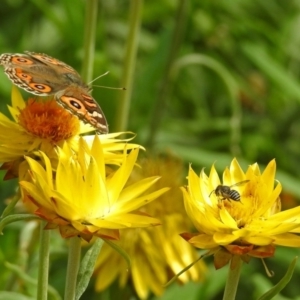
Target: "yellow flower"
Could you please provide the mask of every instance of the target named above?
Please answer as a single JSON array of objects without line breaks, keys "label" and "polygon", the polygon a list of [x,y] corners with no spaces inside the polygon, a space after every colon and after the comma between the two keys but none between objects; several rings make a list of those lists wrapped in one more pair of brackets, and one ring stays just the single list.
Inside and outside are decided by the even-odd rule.
[{"label": "yellow flower", "polygon": [[169,189],[163,188],[147,194],[142,194],[158,180],[157,176],[150,177],[124,188],[135,164],[139,149],[134,149],[128,155],[124,149],[122,165],[107,177],[103,148],[100,141],[100,137],[96,135],[90,150],[83,138],[80,139],[78,153],[74,153],[66,143],[58,154],[58,163],[54,181],[53,176],[53,169],[49,159],[44,153],[40,151],[45,167],[31,157],[26,157],[31,171],[32,181],[22,180],[20,184],[25,200],[29,200],[37,206],[35,213],[48,221],[47,229],[59,227],[62,236],[66,238],[78,235],[89,241],[93,235],[104,238],[113,239],[119,239],[119,229],[124,228],[143,227],[160,224],[159,220],[142,214],[137,210],[142,206],[150,202]]},{"label": "yellow flower", "polygon": [[[1,169],[8,171],[4,179],[9,179],[20,176],[26,173],[28,167],[24,160],[24,155],[30,155],[35,158],[39,155],[38,150],[44,152],[51,160],[57,160],[56,146],[62,146],[64,142],[67,142],[73,150],[78,151],[79,135],[95,130],[91,126],[84,124],[76,117],[72,115],[58,104],[54,99],[42,100],[34,99],[30,99],[25,103],[17,88],[13,86],[12,97],[12,105],[9,109],[14,121],[12,121],[0,112],[0,163],[3,163]],[[106,161],[108,163],[120,164],[125,143],[131,139],[117,139],[123,132],[115,133],[100,136],[103,145]],[[85,136],[86,141],[91,145],[93,138],[93,136]],[[126,149],[132,149],[140,146],[133,144],[128,144]]]},{"label": "yellow flower", "polygon": [[[224,170],[222,184],[213,165],[208,177],[202,169],[199,178],[190,166],[188,177],[188,187],[182,187],[185,206],[188,215],[199,233],[185,233],[181,235],[195,247],[208,250],[208,254],[214,254],[215,268],[221,268],[229,262],[233,255],[240,255],[244,261],[248,261],[251,257],[269,257],[274,255],[276,245],[291,247],[300,247],[300,237],[294,233],[299,232],[300,218],[300,207],[295,208],[280,212],[280,200],[279,196],[282,188],[280,183],[275,180],[276,163],[273,159],[261,174],[258,164],[250,165],[245,174],[243,171],[235,158],[229,167]],[[219,185],[227,186],[233,194],[229,197],[220,191]]]},{"label": "yellow flower", "polygon": [[[167,193],[163,195],[157,200],[142,208],[145,213],[156,216],[162,221],[162,225],[150,228],[121,230],[120,240],[116,243],[130,256],[131,262],[131,267],[128,271],[128,266],[125,260],[114,250],[106,244],[103,247],[96,266],[96,290],[101,291],[107,288],[118,277],[120,286],[124,288],[128,281],[132,283],[140,299],[146,299],[151,292],[158,296],[162,294],[164,290],[164,284],[176,274],[192,262],[196,260],[199,256],[195,250],[179,236],[179,233],[191,229],[191,224],[184,211],[184,207],[181,198],[179,187],[181,183],[182,164],[173,158],[155,159],[152,158],[139,161],[141,168],[132,173],[131,180],[134,181],[144,177],[157,175],[161,176],[161,180],[156,183],[151,189],[160,189],[164,186],[170,186],[171,190]],[[184,283],[191,281],[200,281],[203,277],[205,269],[203,262],[200,262],[179,277],[179,282]]]}]

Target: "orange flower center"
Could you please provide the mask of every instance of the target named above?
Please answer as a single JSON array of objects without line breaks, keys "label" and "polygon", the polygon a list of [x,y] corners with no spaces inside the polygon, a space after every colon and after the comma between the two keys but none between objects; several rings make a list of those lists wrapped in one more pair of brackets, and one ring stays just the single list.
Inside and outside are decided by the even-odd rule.
[{"label": "orange flower center", "polygon": [[67,139],[79,133],[79,129],[80,125],[77,117],[72,115],[60,106],[59,106],[55,100],[40,101],[31,98],[28,101],[25,108],[20,111],[19,120],[19,124],[23,127],[30,133],[41,138],[49,140],[55,143],[59,141]]}]

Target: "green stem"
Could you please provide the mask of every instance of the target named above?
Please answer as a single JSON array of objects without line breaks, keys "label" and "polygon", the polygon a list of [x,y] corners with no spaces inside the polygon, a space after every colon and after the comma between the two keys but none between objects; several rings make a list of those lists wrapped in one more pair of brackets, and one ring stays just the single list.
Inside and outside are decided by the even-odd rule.
[{"label": "green stem", "polygon": [[133,75],[135,68],[138,39],[139,37],[141,14],[142,14],[143,0],[131,0],[130,9],[130,17],[129,32],[126,46],[123,72],[121,81],[121,85],[125,87],[126,91],[121,93],[117,113],[115,127],[115,131],[126,131],[127,127],[130,107],[132,91],[133,79]]},{"label": "green stem", "polygon": [[95,51],[95,40],[97,20],[98,4],[98,0],[87,0],[86,3],[85,29],[84,38],[84,57],[82,73],[82,77],[85,82],[89,82],[92,80],[93,74],[94,53]]},{"label": "green stem", "polygon": [[242,263],[240,256],[236,255],[232,257],[231,264],[231,265],[229,269],[227,280],[223,297],[223,300],[231,300],[235,299],[237,289],[239,281]]},{"label": "green stem", "polygon": [[78,236],[70,238],[68,261],[65,290],[64,300],[74,300],[76,292],[77,276],[80,263],[81,245],[81,240]]},{"label": "green stem", "polygon": [[41,221],[40,223],[40,227],[39,258],[38,276],[37,293],[37,300],[46,300],[47,298],[48,285],[49,265],[49,257],[50,235],[50,230],[44,230],[46,223],[45,221]]}]

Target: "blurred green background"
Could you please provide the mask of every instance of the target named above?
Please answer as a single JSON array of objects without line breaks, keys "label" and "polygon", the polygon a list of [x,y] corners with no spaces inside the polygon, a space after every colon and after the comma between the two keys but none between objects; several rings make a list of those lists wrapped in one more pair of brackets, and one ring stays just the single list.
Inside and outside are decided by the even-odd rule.
[{"label": "blurred green background", "polygon": [[[135,141],[158,153],[169,153],[179,156],[187,166],[191,161],[196,172],[215,163],[218,170],[222,170],[236,156],[243,167],[256,162],[263,168],[271,159],[276,158],[278,171],[277,178],[283,185],[282,201],[285,208],[296,206],[300,198],[299,178],[300,174],[300,105],[300,1],[270,0],[192,0],[188,1],[160,0],[161,1],[144,1],[130,111],[127,130],[137,133]],[[83,58],[85,0],[2,0],[0,4],[0,53],[21,53],[26,50],[45,53],[67,63],[80,72]],[[128,35],[129,11],[130,1],[120,0],[100,0],[95,45],[94,78],[108,71],[108,75],[101,78],[92,84],[113,87],[122,87],[120,80],[124,61],[124,50]],[[25,253],[22,248],[29,230],[34,237],[35,229],[22,228],[23,224],[14,224],[6,228],[0,239],[0,289],[12,289],[18,279],[4,265],[5,261],[20,264],[30,255],[29,272],[34,278],[37,246],[32,239]],[[276,273],[272,279],[267,277],[259,261],[252,261],[243,269],[237,299],[255,299],[283,276],[292,258],[300,253],[298,249],[277,249],[276,259],[267,259],[268,267]],[[152,299],[220,299],[227,270],[216,271],[211,267],[205,283],[183,286],[171,285],[162,297]],[[105,112],[111,131],[115,131],[116,117],[122,91],[93,87],[93,95]],[[50,281],[55,288],[62,292],[65,270],[61,266],[65,261],[66,249],[56,240],[54,235]],[[10,101],[11,84],[4,73],[0,71],[0,111],[8,114],[7,105]],[[287,288],[276,299],[300,299],[300,287],[298,281],[300,268],[298,263],[294,276]],[[14,193],[16,182],[0,182],[1,212],[5,206],[5,200]],[[92,282],[82,299],[111,299],[117,283],[112,289],[101,294],[94,294]],[[24,294],[35,288],[24,284]]]}]

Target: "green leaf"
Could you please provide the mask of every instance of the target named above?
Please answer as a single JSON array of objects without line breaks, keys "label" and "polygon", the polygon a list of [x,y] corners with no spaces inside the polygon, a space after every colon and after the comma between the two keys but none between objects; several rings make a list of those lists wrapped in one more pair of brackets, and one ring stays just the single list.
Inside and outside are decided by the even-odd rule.
[{"label": "green leaf", "polygon": [[[6,267],[10,270],[15,273],[25,282],[35,287],[37,286],[37,281],[36,279],[29,276],[23,269],[16,265],[12,264],[8,262],[5,262],[5,267]],[[62,299],[57,291],[50,285],[48,285],[48,290],[49,298],[55,300],[60,300]],[[23,300],[23,298],[1,298],[1,292],[0,294],[0,300],[11,300],[9,299],[17,300],[21,299]],[[31,298],[24,298],[24,300],[27,299],[33,299]]]},{"label": "green leaf", "polygon": [[293,261],[291,263],[286,273],[282,279],[272,288],[260,297],[258,300],[268,300],[272,299],[278,294],[279,294],[282,289],[284,289],[289,282],[293,274],[296,264],[298,257],[295,257]]},{"label": "green leaf", "polygon": [[11,223],[18,221],[24,220],[41,219],[37,216],[32,214],[13,214],[15,215],[10,215],[4,218],[0,221],[0,234],[2,234],[2,231],[5,226]]},{"label": "green leaf", "polygon": [[86,289],[89,283],[91,277],[93,273],[95,264],[103,245],[103,240],[99,238],[95,242],[87,252],[81,262],[78,274],[77,281],[78,282],[76,290],[76,294],[75,298],[76,300],[80,299],[80,298]]},{"label": "green leaf", "polygon": [[289,72],[286,69],[281,63],[276,60],[272,58],[271,54],[266,51],[264,47],[251,44],[246,44],[242,46],[245,53],[257,66],[259,68],[271,78],[275,82],[277,86],[281,88],[288,97],[294,98],[300,101],[300,89],[298,79]]},{"label": "green leaf", "polygon": [[239,93],[238,85],[234,77],[226,67],[221,63],[217,60],[205,54],[194,53],[184,56],[177,60],[173,67],[172,72],[173,77],[176,77],[180,70],[184,67],[191,65],[202,65],[214,71],[223,81],[228,91],[231,100],[234,106],[239,105],[238,98],[238,91]]},{"label": "green leaf", "polygon": [[9,292],[3,291],[5,292],[0,292],[0,300],[35,300],[35,298],[27,296],[25,296],[21,294],[14,292]]},{"label": "green leaf", "polygon": [[187,299],[191,300],[204,299],[213,299],[211,298],[199,298],[198,296],[199,290],[203,287],[198,283],[193,282],[189,282],[182,286],[177,285],[179,284],[174,284],[167,289],[165,291],[162,296],[157,296],[152,300],[166,300]]}]

